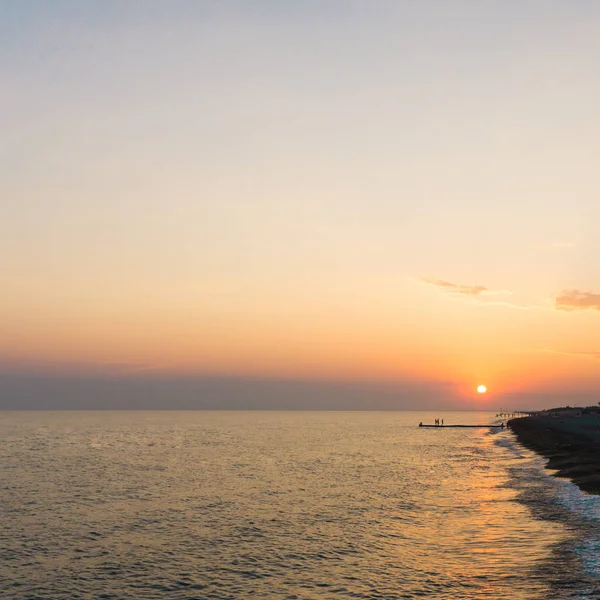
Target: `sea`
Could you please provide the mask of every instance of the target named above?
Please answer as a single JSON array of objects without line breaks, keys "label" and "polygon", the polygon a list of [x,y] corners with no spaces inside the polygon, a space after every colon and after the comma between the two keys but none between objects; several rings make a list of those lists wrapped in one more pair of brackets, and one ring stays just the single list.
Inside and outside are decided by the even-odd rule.
[{"label": "sea", "polygon": [[5,600],[62,599],[368,599],[430,598],[439,599],[600,599],[600,497],[582,493],[572,483],[553,477],[543,459],[521,446],[509,430],[421,428],[417,424],[443,418],[446,424],[488,424],[496,420],[494,413],[442,412],[94,412],[0,412],[0,597]]}]

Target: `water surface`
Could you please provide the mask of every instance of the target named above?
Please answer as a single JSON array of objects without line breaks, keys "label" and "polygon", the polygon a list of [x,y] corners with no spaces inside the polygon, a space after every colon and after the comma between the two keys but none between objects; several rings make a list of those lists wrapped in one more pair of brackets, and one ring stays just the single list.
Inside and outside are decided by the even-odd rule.
[{"label": "water surface", "polygon": [[595,598],[600,592],[594,558],[600,544],[594,512],[597,500],[544,473],[542,460],[516,444],[510,431],[491,432],[487,429],[419,429],[416,424],[443,417],[446,422],[489,423],[494,415],[482,413],[273,412],[0,412],[1,553],[0,592],[6,599],[61,598],[203,598],[445,598]]}]

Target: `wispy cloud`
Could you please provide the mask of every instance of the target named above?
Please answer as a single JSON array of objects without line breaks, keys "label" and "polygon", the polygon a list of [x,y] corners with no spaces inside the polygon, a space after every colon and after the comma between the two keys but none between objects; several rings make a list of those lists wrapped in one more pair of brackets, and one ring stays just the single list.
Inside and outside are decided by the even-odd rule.
[{"label": "wispy cloud", "polygon": [[555,308],[558,310],[570,311],[577,310],[596,310],[600,311],[600,294],[598,294],[576,290],[566,290],[556,297],[555,302]]},{"label": "wispy cloud", "polygon": [[541,352],[556,354],[594,360],[600,360],[600,351],[568,351],[548,349],[542,349]]},{"label": "wispy cloud", "polygon": [[[502,306],[524,310],[541,307],[526,300],[521,298],[514,298],[513,294],[510,290],[493,289],[480,285],[466,285],[454,283],[435,278],[422,278],[419,280],[423,283],[434,286],[447,293],[453,295],[467,296],[479,304],[489,306],[489,305]],[[506,299],[502,297],[511,297]]]},{"label": "wispy cloud", "polygon": [[479,285],[474,285],[470,286],[453,283],[438,279],[422,278],[422,282],[442,288],[447,291],[453,293],[461,294],[469,296],[477,296],[491,291],[487,288]]},{"label": "wispy cloud", "polygon": [[572,239],[558,239],[554,241],[548,241],[536,244],[535,248],[537,249],[549,251],[564,250],[571,250],[579,248],[581,244],[579,242]]},{"label": "wispy cloud", "polygon": [[552,248],[559,249],[571,249],[577,247],[577,243],[572,241],[557,241],[559,242],[554,242],[550,244],[551,249]]},{"label": "wispy cloud", "polygon": [[515,309],[524,310],[529,310],[533,308],[543,308],[542,306],[529,304],[521,303],[514,301],[488,301],[480,298],[479,303],[488,306],[502,306]]}]

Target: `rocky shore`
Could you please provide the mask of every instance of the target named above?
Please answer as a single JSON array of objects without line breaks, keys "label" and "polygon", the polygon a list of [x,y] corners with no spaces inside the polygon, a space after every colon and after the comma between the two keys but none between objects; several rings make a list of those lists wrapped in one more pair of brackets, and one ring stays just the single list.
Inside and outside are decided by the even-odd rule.
[{"label": "rocky shore", "polygon": [[600,415],[596,414],[584,415],[577,416],[533,416],[513,419],[508,423],[520,443],[548,459],[547,468],[554,470],[557,477],[568,478],[583,491],[594,494],[600,494]]}]

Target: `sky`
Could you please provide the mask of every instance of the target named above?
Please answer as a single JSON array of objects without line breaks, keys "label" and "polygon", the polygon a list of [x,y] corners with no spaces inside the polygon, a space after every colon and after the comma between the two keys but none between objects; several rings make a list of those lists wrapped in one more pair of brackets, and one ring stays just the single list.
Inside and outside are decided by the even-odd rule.
[{"label": "sky", "polygon": [[[600,402],[600,208],[598,162],[600,154],[600,4],[594,1],[398,0],[242,1],[6,0],[0,3],[0,270],[0,408],[313,408],[392,409],[531,408]],[[479,383],[489,387],[485,396],[475,393]]]}]

